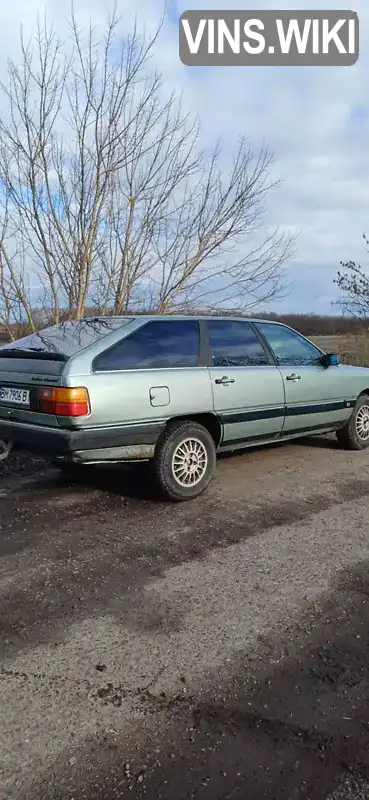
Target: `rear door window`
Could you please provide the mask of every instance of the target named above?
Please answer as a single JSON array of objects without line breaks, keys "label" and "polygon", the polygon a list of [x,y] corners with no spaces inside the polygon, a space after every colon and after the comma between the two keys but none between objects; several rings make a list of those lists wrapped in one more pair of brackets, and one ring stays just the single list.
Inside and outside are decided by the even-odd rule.
[{"label": "rear door window", "polygon": [[211,352],[212,366],[233,367],[263,366],[269,364],[269,359],[263,345],[255,332],[252,328],[249,323],[242,321],[222,320],[208,321],[209,340]]},{"label": "rear door window", "polygon": [[128,370],[143,369],[193,367],[198,366],[199,350],[199,325],[197,321],[191,320],[159,320],[147,323],[95,358],[94,363],[94,371]]}]

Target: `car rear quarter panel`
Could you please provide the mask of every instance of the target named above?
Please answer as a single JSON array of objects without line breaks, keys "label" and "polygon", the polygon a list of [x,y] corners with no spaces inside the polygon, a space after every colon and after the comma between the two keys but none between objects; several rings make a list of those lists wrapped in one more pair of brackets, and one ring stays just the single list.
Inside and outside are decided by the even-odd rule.
[{"label": "car rear quarter panel", "polygon": [[193,369],[188,368],[178,369],[132,370],[117,372],[104,372],[87,375],[68,375],[68,385],[85,386],[89,392],[91,411],[90,415],[79,422],[82,427],[126,424],[157,420],[166,420],[172,417],[213,411],[213,399],[209,372],[207,368],[198,367]]}]

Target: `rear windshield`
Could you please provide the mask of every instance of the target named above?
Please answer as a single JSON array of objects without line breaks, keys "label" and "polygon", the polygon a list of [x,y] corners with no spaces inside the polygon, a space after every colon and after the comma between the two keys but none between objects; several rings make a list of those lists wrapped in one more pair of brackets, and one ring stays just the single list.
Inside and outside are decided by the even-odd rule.
[{"label": "rear windshield", "polygon": [[105,317],[70,321],[51,326],[1,347],[0,356],[5,356],[7,350],[21,353],[22,351],[30,355],[34,353],[36,358],[38,353],[46,353],[63,356],[67,358],[90,345],[100,340],[112,332],[132,322],[133,318],[115,317]]}]

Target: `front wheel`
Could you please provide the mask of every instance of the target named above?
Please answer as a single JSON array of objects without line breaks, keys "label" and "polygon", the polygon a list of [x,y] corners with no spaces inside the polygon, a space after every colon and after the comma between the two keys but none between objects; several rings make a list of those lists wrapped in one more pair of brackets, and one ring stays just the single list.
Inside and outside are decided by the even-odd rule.
[{"label": "front wheel", "polygon": [[216,460],[216,450],[214,440],[206,428],[195,422],[187,421],[171,422],[164,431],[157,444],[153,464],[155,475],[161,490],[168,499],[176,502],[192,499],[200,495],[208,486],[215,470]]},{"label": "front wheel", "polygon": [[361,395],[358,399],[349,420],[343,428],[339,429],[336,433],[339,444],[346,449],[351,450],[361,450],[369,447],[369,395]]}]

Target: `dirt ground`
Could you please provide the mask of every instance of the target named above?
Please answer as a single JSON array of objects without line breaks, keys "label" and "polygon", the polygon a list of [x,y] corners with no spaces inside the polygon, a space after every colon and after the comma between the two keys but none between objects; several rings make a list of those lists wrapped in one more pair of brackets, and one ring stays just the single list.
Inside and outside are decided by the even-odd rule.
[{"label": "dirt ground", "polygon": [[177,506],[158,502],[152,493],[149,472],[145,466],[81,472],[72,483],[39,460],[25,460],[16,454],[2,468],[0,496],[0,797],[17,800],[106,800],[141,797],[170,800],[193,798],[262,800],[369,800],[369,494],[368,453],[347,453],[338,449],[334,436],[265,448],[220,459],[212,488],[198,500]]}]

